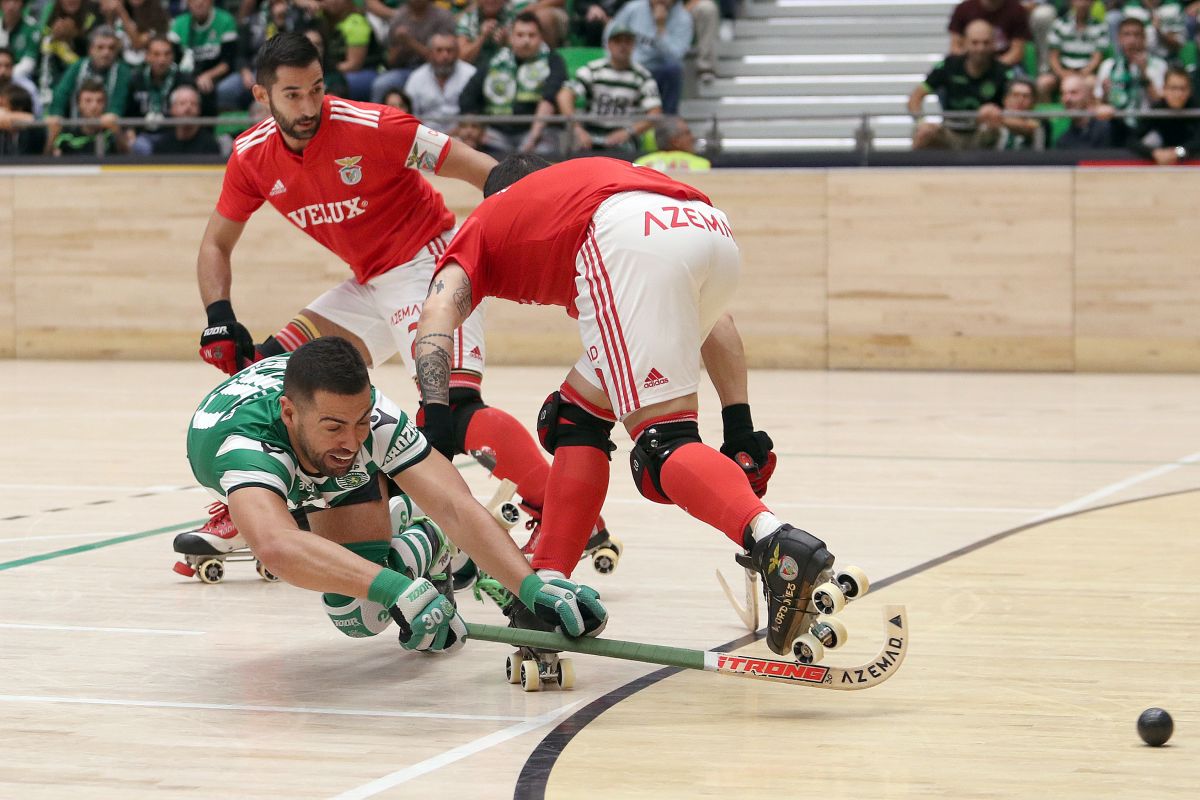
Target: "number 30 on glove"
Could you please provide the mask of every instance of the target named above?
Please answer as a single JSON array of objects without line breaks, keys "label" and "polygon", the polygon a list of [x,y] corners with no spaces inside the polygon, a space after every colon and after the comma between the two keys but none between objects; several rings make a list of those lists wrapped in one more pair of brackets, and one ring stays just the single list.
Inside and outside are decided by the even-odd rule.
[{"label": "number 30 on glove", "polygon": [[401,630],[400,643],[405,649],[438,652],[451,652],[461,647],[466,639],[466,627],[453,605],[437,591],[429,580],[422,578],[412,582],[402,593],[391,611]]},{"label": "number 30 on glove", "polygon": [[598,593],[589,587],[576,584],[568,580],[559,578],[543,581],[537,574],[531,574],[522,581],[519,593],[521,601],[543,621],[554,626],[569,636],[595,636],[602,632],[607,623],[608,613],[600,602]]}]

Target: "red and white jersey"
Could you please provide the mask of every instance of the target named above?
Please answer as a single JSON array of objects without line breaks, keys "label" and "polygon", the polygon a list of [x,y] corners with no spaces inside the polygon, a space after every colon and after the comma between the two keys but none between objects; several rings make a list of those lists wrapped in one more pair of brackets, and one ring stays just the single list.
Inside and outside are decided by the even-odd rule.
[{"label": "red and white jersey", "polygon": [[266,120],[236,138],[216,211],[231,221],[245,222],[266,200],[297,227],[348,263],[360,283],[412,259],[430,240],[454,226],[455,219],[440,195],[419,173],[437,173],[450,149],[449,136],[421,125],[418,120],[391,107],[367,103],[354,103],[326,94],[318,132],[300,154],[288,149],[273,117]]},{"label": "red and white jersey", "polygon": [[[451,261],[465,269],[472,283],[472,301],[476,306],[488,295],[525,303],[564,306],[576,318],[576,258],[596,209],[611,196],[622,192],[645,191],[680,200],[697,200],[712,205],[706,195],[653,169],[610,158],[592,157],[565,161],[533,173],[483,201],[464,223],[438,262],[439,270]],[[668,211],[646,221],[647,235],[663,226],[684,225]]]}]

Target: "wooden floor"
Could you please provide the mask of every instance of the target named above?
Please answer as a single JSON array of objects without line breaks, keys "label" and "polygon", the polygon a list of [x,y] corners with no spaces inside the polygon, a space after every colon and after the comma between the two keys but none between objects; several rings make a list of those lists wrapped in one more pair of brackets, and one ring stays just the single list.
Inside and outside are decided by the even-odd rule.
[{"label": "wooden floor", "polygon": [[[907,663],[893,680],[865,693],[836,693],[687,672],[664,677],[653,667],[579,656],[577,689],[527,694],[503,681],[504,646],[476,642],[447,659],[406,654],[391,636],[349,641],[329,626],[313,593],[260,581],[248,565],[233,564],[225,584],[207,586],[171,573],[173,532],[203,517],[207,498],[194,485],[184,457],[184,431],[191,411],[217,376],[201,363],[18,362],[0,363],[0,797],[536,797],[836,796],[841,797],[1191,797],[1200,781],[1200,667],[1194,623],[1200,610],[1200,376],[761,372],[751,376],[756,421],[774,436],[781,463],[767,499],[780,516],[824,536],[842,563],[858,564],[885,587],[847,609],[851,642],[827,661],[851,663],[878,647],[882,604],[907,604],[913,640]],[[609,601],[610,636],[709,649],[746,633],[713,579],[715,568],[737,578],[728,540],[675,510],[640,499],[627,476],[627,440],[620,436],[606,518],[628,548],[616,574],[598,577],[585,564],[575,573]],[[561,371],[507,368],[490,371],[484,391],[489,400],[530,422]],[[1133,729],[1139,711],[1157,704],[1175,715],[1176,737],[1161,751],[1142,746]],[[384,367],[375,382],[407,407],[415,396],[399,368]],[[498,613],[465,595],[459,605],[470,621],[501,622]],[[478,466],[462,463],[463,473],[481,498],[494,484]],[[706,394],[705,438],[720,439],[714,397]]]}]

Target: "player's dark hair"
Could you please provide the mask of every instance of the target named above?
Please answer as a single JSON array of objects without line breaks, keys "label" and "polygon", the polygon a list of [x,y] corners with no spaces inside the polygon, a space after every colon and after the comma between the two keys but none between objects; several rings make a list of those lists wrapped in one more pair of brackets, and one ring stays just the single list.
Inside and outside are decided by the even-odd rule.
[{"label": "player's dark hair", "polygon": [[370,385],[369,376],[365,362],[356,348],[344,338],[332,336],[324,336],[303,344],[293,352],[286,367],[283,392],[293,403],[309,402],[318,390],[345,396],[359,394]]},{"label": "player's dark hair", "polygon": [[508,156],[493,168],[486,179],[483,189],[483,197],[488,197],[508,187],[527,175],[544,168],[551,166],[551,162],[540,156],[532,153],[516,153]]},{"label": "player's dark hair", "polygon": [[281,32],[269,39],[259,51],[256,61],[256,82],[269,89],[275,81],[277,70],[281,67],[305,68],[321,61],[320,53],[313,44],[304,34],[295,32]]}]

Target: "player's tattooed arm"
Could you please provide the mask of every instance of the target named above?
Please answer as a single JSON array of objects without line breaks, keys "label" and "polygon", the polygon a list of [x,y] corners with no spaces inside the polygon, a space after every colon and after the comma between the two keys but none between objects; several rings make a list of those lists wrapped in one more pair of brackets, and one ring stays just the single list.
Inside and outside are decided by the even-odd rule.
[{"label": "player's tattooed arm", "polygon": [[453,336],[442,333],[431,333],[419,336],[414,345],[414,352],[416,356],[416,372],[423,399],[427,403],[437,403],[448,404],[451,366],[450,349],[453,345]]}]

